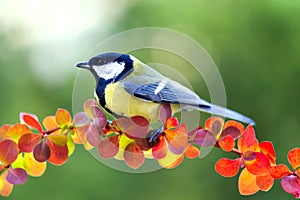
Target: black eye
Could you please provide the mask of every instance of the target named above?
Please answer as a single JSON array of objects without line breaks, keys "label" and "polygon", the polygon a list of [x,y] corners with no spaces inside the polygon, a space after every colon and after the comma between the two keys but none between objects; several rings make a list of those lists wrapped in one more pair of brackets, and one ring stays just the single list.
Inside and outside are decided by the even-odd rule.
[{"label": "black eye", "polygon": [[98,57],[95,57],[91,58],[88,62],[88,64],[91,66],[99,66],[104,65],[108,63],[108,61]]},{"label": "black eye", "polygon": [[115,61],[119,62],[123,61],[123,57],[124,55],[117,53],[103,53],[105,54],[100,54],[96,56],[91,58],[88,63],[89,63],[90,67],[91,66],[95,65],[98,66],[104,65],[111,62],[115,62]]}]

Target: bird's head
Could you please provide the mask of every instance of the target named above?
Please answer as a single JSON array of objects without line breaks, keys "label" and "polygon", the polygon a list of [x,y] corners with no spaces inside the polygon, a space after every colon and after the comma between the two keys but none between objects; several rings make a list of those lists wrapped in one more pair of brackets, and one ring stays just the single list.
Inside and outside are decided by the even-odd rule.
[{"label": "bird's head", "polygon": [[125,54],[115,53],[104,53],[98,55],[91,58],[90,58],[88,62],[81,62],[77,64],[76,63],[76,67],[82,68],[90,70],[92,74],[93,74],[97,81],[100,79],[110,80],[115,81],[122,79],[133,71],[133,64],[136,59],[133,56]]}]

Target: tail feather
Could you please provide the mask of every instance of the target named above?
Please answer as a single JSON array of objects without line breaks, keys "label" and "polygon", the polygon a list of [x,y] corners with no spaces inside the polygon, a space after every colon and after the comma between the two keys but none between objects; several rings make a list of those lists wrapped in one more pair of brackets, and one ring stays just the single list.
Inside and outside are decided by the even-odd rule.
[{"label": "tail feather", "polygon": [[211,103],[210,107],[206,106],[206,107],[199,106],[199,110],[205,112],[212,114],[218,115],[221,116],[232,119],[249,124],[254,125],[255,125],[255,122],[250,118],[232,110],[216,105],[212,104]]}]

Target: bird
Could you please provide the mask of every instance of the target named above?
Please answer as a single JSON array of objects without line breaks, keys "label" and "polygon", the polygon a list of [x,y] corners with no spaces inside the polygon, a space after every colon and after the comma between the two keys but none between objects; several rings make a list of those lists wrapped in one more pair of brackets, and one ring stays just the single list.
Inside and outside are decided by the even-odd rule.
[{"label": "bird", "polygon": [[162,104],[166,103],[170,105],[173,114],[182,110],[197,110],[215,115],[221,116],[249,124],[256,125],[252,119],[237,112],[208,102],[204,100],[191,90],[179,83],[163,75],[138,59],[131,55],[127,54],[112,52],[107,52],[91,57],[88,61],[77,63],[76,67],[89,70],[93,75],[96,81],[95,96],[98,102],[103,109],[117,117],[126,117],[141,116],[145,118],[150,122],[158,121],[159,117],[159,111]]}]

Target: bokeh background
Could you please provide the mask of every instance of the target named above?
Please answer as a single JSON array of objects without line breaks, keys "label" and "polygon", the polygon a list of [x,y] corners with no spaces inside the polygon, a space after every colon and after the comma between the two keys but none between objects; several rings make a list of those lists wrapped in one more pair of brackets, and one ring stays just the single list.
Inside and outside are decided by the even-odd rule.
[{"label": "bokeh background", "polygon": [[[11,0],[1,0],[0,5],[0,89],[1,93],[0,104],[0,124],[17,123],[19,112],[36,113],[40,119],[48,115],[54,114],[57,108],[62,107],[72,111],[72,90],[77,71],[74,67],[75,63],[82,60],[101,41],[113,34],[136,27],[154,26],[174,29],[192,37],[204,47],[215,61],[222,75],[226,89],[228,106],[249,115],[257,122],[256,130],[259,140],[271,140],[275,146],[279,162],[287,163],[286,154],[292,148],[300,145],[299,128],[300,76],[300,1],[267,0],[263,1],[241,1],[237,0],[215,1],[196,0],[192,1],[164,0],[141,1],[137,0],[84,1],[80,0],[70,1],[46,0],[42,1],[32,0],[23,1]],[[60,167],[49,165],[45,174],[38,178],[30,178],[26,184],[15,187],[13,193],[7,199],[43,199],[72,200],[91,199],[183,199],[187,200],[198,199],[286,199],[292,197],[284,193],[278,181],[268,193],[261,192],[249,197],[239,196],[237,188],[237,177],[226,179],[219,176],[213,169],[215,161],[226,154],[216,149],[203,159],[186,160],[175,170],[162,170],[145,174],[129,174],[116,171],[101,164],[82,148],[78,147],[67,163]],[[197,82],[193,81],[195,91],[201,92],[201,87],[197,88]]]}]

